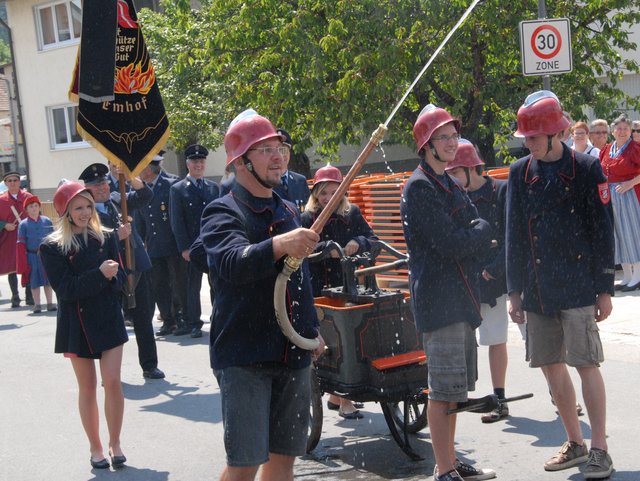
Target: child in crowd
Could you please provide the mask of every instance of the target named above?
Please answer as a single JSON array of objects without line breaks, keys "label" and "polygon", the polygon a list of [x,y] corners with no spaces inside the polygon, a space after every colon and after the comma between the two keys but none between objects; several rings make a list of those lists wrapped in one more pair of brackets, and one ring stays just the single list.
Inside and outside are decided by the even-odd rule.
[{"label": "child in crowd", "polygon": [[30,195],[23,200],[23,210],[27,212],[28,217],[19,223],[16,250],[16,272],[22,275],[22,284],[26,285],[28,279],[34,301],[33,312],[38,314],[43,310],[40,301],[40,287],[44,288],[47,305],[46,306],[47,311],[56,311],[57,307],[52,300],[52,290],[38,254],[39,247],[44,238],[53,231],[52,221],[47,217],[40,214],[41,203],[38,197],[34,195]]}]

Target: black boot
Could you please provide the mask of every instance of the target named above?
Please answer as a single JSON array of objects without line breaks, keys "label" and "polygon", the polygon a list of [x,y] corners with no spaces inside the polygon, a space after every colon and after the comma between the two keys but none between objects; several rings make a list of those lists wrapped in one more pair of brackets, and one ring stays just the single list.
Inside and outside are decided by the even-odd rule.
[{"label": "black boot", "polygon": [[36,305],[35,304],[32,293],[30,283],[27,283],[27,284],[25,288],[25,296],[26,302],[25,300],[26,305],[32,306]]},{"label": "black boot", "polygon": [[178,336],[185,335],[191,333],[191,329],[187,323],[184,319],[178,319],[176,320],[177,328],[173,331],[173,335]]},{"label": "black boot", "polygon": [[12,296],[11,299],[11,306],[12,308],[16,308],[20,307],[20,303],[21,301],[19,297],[20,296]]},{"label": "black boot", "polygon": [[170,323],[164,322],[162,326],[156,333],[157,336],[166,336],[171,334],[175,331],[176,327],[175,323],[169,322]]},{"label": "black boot", "polygon": [[18,279],[16,273],[9,273],[8,278],[9,284],[12,295],[11,300],[11,307],[16,308],[20,306],[21,301],[19,296],[18,285]]}]

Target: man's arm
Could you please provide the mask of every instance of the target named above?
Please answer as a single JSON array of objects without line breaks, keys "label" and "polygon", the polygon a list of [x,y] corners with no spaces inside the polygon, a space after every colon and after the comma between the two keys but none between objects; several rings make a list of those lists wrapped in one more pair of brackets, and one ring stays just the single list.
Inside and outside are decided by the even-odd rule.
[{"label": "man's arm", "polygon": [[404,197],[408,206],[425,206],[425,208],[410,208],[405,210],[403,221],[414,237],[422,239],[421,243],[433,246],[440,255],[452,259],[463,259],[489,248],[492,235],[490,225],[484,219],[477,219],[465,226],[458,226],[449,213],[449,206],[444,205],[442,198],[437,194],[436,189],[426,181],[419,180],[412,183],[410,188],[405,190]]},{"label": "man's arm", "polygon": [[178,248],[181,253],[191,248],[191,244],[189,241],[188,230],[186,223],[186,216],[183,210],[180,188],[183,184],[179,182],[171,186],[170,193],[169,207],[171,228],[177,243]]},{"label": "man's arm", "polygon": [[515,293],[519,298],[524,288],[524,272],[526,265],[525,252],[529,243],[526,234],[526,219],[520,201],[520,187],[522,180],[519,176],[513,165],[510,170],[507,192],[506,211],[506,229],[505,250],[507,285],[507,290],[508,294]]},{"label": "man's arm", "polygon": [[[607,293],[613,296],[614,290],[615,268],[615,260],[614,255],[615,251],[614,228],[613,212],[610,200],[610,195],[608,182],[598,162],[593,162],[590,167],[589,176],[589,190],[586,194],[587,218],[590,230],[589,238],[591,243],[592,259],[592,269],[596,293]],[[607,193],[602,193],[605,188]]]},{"label": "man's arm", "polygon": [[[150,187],[143,183],[137,177],[131,181],[131,189],[126,195],[128,209],[131,211],[146,207],[151,201],[153,197],[153,192]],[[137,179],[139,182],[133,182]]]}]

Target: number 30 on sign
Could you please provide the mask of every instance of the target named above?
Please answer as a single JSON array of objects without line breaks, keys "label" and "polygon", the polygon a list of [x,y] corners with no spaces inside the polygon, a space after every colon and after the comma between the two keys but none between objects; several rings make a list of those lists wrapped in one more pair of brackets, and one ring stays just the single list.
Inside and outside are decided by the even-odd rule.
[{"label": "number 30 on sign", "polygon": [[522,64],[522,68],[524,76],[558,74],[572,71],[572,62],[571,41],[569,20],[565,18],[551,19],[531,21],[524,21],[520,23],[520,37]]}]

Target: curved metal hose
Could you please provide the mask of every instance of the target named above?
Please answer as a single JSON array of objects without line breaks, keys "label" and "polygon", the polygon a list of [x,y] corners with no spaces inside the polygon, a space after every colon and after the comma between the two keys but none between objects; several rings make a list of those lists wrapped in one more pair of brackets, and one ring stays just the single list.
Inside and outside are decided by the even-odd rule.
[{"label": "curved metal hose", "polygon": [[282,332],[293,344],[302,349],[309,350],[313,350],[319,347],[320,343],[318,338],[312,339],[306,338],[297,333],[290,322],[287,311],[286,296],[286,289],[288,281],[292,273],[296,271],[302,263],[303,259],[287,257],[284,262],[284,266],[282,270],[278,275],[274,289],[274,305],[276,318]]}]

